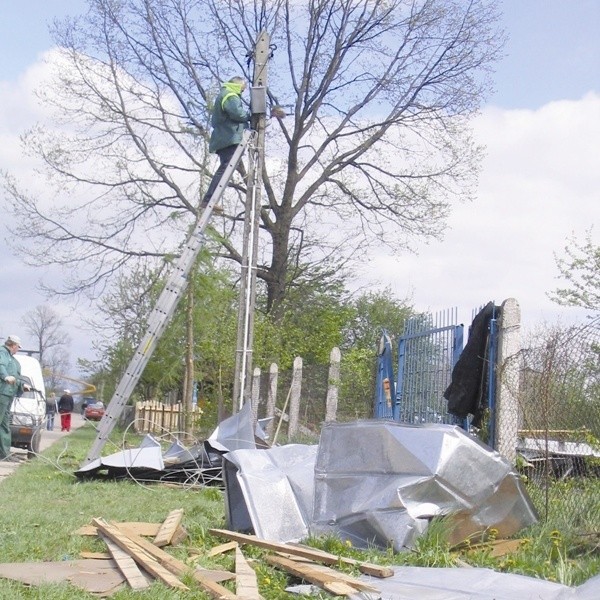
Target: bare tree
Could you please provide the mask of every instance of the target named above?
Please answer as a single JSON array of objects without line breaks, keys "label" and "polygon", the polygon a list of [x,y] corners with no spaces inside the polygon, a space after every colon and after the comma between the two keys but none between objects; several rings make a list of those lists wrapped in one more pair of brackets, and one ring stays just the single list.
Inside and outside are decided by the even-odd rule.
[{"label": "bare tree", "polygon": [[[256,275],[267,285],[267,310],[277,316],[289,286],[309,277],[314,266],[335,257],[336,265],[360,262],[368,245],[385,246],[398,253],[416,237],[439,236],[453,200],[470,198],[477,178],[480,150],[471,141],[469,123],[489,88],[489,71],[503,46],[503,33],[497,29],[498,14],[493,0],[260,0],[251,4],[244,0],[90,0],[87,16],[57,24],[54,35],[62,48],[53,80],[39,92],[45,102],[56,109],[53,124],[33,129],[23,138],[28,151],[42,158],[57,195],[49,200],[25,192],[8,176],[3,181],[20,225],[17,247],[35,265],[67,265],[72,276],[53,292],[100,294],[108,280],[142,258],[157,259],[176,251],[187,225],[194,221],[211,162],[206,150],[208,111],[220,81],[250,69],[256,37],[264,29],[271,34],[270,99],[288,109],[286,119],[272,119],[268,132],[267,157],[262,175],[265,202],[261,212],[261,261]],[[222,256],[241,262],[240,235],[245,189],[243,177],[233,180],[219,239]]]},{"label": "bare tree", "polygon": [[[34,349],[39,353],[39,360],[42,367],[50,370],[54,377],[68,369],[69,363],[69,357],[68,348],[71,343],[71,337],[64,329],[64,324],[60,315],[49,306],[41,305],[26,313],[21,320],[27,331],[35,340],[38,347]],[[55,387],[55,382],[53,378],[51,387]]]}]

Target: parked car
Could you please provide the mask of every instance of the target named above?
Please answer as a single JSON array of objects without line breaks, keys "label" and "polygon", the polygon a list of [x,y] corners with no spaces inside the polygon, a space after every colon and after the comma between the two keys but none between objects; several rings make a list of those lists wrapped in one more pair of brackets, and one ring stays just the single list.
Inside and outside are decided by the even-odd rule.
[{"label": "parked car", "polygon": [[30,386],[32,390],[24,392],[21,396],[14,399],[10,409],[11,446],[28,450],[30,455],[38,453],[40,449],[40,443],[45,416],[46,407],[45,398],[45,389],[41,367],[39,361],[31,356],[17,354],[15,357],[21,365],[21,381]]},{"label": "parked car", "polygon": [[75,404],[76,408],[78,406],[82,415],[84,415],[85,410],[87,406],[96,403],[96,399],[93,397],[84,397],[79,399],[75,398]]},{"label": "parked car", "polygon": [[105,411],[104,405],[100,400],[98,402],[87,404],[83,412],[84,418],[89,420],[96,421],[100,421],[104,415]]}]

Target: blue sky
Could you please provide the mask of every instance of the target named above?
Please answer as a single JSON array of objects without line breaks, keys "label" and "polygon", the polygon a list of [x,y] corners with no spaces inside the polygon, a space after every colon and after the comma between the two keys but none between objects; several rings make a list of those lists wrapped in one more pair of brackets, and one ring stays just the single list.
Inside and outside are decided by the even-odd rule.
[{"label": "blue sky", "polygon": [[56,18],[62,18],[67,15],[73,15],[84,11],[86,4],[83,0],[0,0],[0,80],[15,80],[24,70],[29,65],[34,63],[39,54],[53,45],[52,39],[49,33],[49,27]]},{"label": "blue sky", "polygon": [[[400,298],[409,297],[416,309],[436,311],[456,306],[466,314],[491,299],[499,302],[508,297],[517,297],[526,323],[554,320],[556,316],[573,314],[550,303],[546,293],[558,286],[554,254],[560,253],[570,234],[579,235],[600,219],[600,5],[600,0],[504,0],[504,26],[509,37],[503,60],[497,66],[494,78],[496,90],[475,125],[476,138],[488,148],[476,203],[454,208],[445,240],[416,248],[418,254],[399,257],[376,255],[369,260],[359,284],[392,289]],[[84,0],[0,0],[0,169],[20,172],[23,163],[16,155],[17,133],[33,125],[25,108],[32,98],[25,75],[52,43],[47,27],[54,18],[85,11]],[[0,289],[0,336],[15,332],[24,337],[19,317],[45,300],[31,289],[38,272],[24,269],[21,277],[11,277],[11,284]],[[87,335],[77,329],[75,312],[68,317],[74,342],[71,355],[91,357]],[[15,266],[4,257],[2,269],[15,271]]]},{"label": "blue sky", "polygon": [[[500,0],[504,10],[504,25],[509,35],[505,58],[498,64],[495,77],[497,91],[489,101],[506,108],[536,108],[549,101],[560,99],[577,99],[590,90],[600,91],[600,0]],[[44,51],[52,46],[52,39],[47,29],[54,19],[85,12],[86,0],[0,0],[0,80],[14,80]]]},{"label": "blue sky", "polygon": [[578,99],[591,90],[600,91],[600,0],[504,0],[504,25],[509,36],[506,48],[506,56],[498,66],[495,77],[497,92],[491,100],[505,108],[536,108],[549,101],[563,99]]}]

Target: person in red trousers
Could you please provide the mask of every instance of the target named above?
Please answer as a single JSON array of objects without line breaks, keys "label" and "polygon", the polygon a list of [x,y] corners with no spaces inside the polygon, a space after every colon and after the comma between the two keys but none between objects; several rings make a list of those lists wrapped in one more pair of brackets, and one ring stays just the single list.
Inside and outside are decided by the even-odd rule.
[{"label": "person in red trousers", "polygon": [[60,398],[58,402],[58,411],[60,415],[61,421],[61,431],[65,431],[69,432],[71,427],[71,414],[74,408],[74,401],[69,389],[65,389],[63,394]]}]

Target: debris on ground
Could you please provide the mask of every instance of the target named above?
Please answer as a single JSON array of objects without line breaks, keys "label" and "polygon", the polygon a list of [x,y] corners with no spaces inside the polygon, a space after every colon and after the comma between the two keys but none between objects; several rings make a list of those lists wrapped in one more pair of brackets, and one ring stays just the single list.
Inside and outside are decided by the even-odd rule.
[{"label": "debris on ground", "polygon": [[333,535],[359,548],[376,547],[401,551],[411,548],[435,517],[443,517],[451,524],[450,543],[455,544],[494,529],[500,538],[507,538],[537,521],[537,514],[515,470],[504,457],[458,427],[441,424],[408,425],[384,420],[368,420],[345,423],[325,423],[318,445],[293,444],[269,447],[260,424],[254,426],[249,402],[237,414],[222,421],[206,441],[188,449],[176,439],[164,453],[160,442],[147,434],[139,448],[126,450],[91,462],[76,473],[79,477],[104,476],[194,486],[217,485],[225,490],[227,528],[282,542],[297,541],[310,536]]},{"label": "debris on ground", "polygon": [[[256,559],[247,560],[240,547],[243,543],[272,551],[263,558],[264,562],[291,575],[309,582],[335,595],[351,596],[360,591],[377,592],[376,586],[352,577],[335,569],[336,565],[350,565],[375,577],[389,577],[394,574],[392,569],[335,555],[305,546],[268,542],[255,537],[220,529],[210,530],[213,535],[231,540],[212,549],[207,555],[212,556],[226,552],[235,552],[235,572],[217,569],[206,569],[193,564],[193,555],[190,551],[191,562],[179,560],[164,549],[181,541],[185,531],[181,525],[183,511],[179,509],[170,512],[164,522],[159,524],[138,522],[109,522],[100,517],[92,519],[92,523],[74,532],[81,535],[97,535],[106,543],[107,553],[83,552],[80,560],[53,562],[0,564],[0,576],[32,585],[69,581],[72,585],[102,597],[109,596],[126,586],[134,590],[147,589],[154,579],[173,589],[186,590],[191,589],[181,580],[186,575],[213,598],[223,600],[260,600],[255,568]],[[221,583],[229,580],[235,580],[235,593]]]},{"label": "debris on ground", "polygon": [[248,402],[239,412],[220,423],[208,439],[188,448],[176,437],[163,453],[161,441],[150,434],[144,437],[139,447],[125,449],[107,456],[96,458],[78,469],[74,474],[81,478],[132,479],[141,483],[171,483],[189,487],[223,486],[222,477],[222,455],[233,450],[267,448],[266,435],[261,426],[262,419],[253,428],[250,404]]},{"label": "debris on ground", "polygon": [[[262,563],[282,571],[290,577],[289,592],[317,594],[323,591],[355,600],[409,600],[426,597],[431,600],[534,600],[594,600],[600,596],[600,575],[575,588],[526,576],[498,572],[482,568],[437,568],[394,566],[383,566],[327,552],[301,544],[288,544],[223,529],[209,529],[212,536],[226,540],[204,553],[189,547],[187,558],[181,561],[166,550],[180,542],[187,536],[182,525],[183,510],[177,509],[170,512],[162,523],[126,522],[110,522],[102,518],[94,518],[90,524],[77,530],[76,534],[98,536],[105,541],[107,552],[82,552],[79,560],[49,562],[0,564],[0,576],[32,586],[69,581],[74,586],[100,597],[109,597],[125,587],[140,591],[149,588],[156,579],[172,589],[185,591],[197,586],[216,600],[261,600],[255,569]],[[198,555],[217,556],[229,552],[234,552],[234,571],[201,568],[195,564]],[[248,545],[264,551],[260,558],[248,558],[242,549]],[[497,540],[497,545],[505,550],[519,540]],[[355,577],[341,570],[350,567],[361,573]],[[228,580],[235,591],[223,585]]]},{"label": "debris on ground", "polygon": [[323,428],[318,446],[291,445],[261,450],[243,449],[224,454],[224,474],[228,528],[284,542],[295,541],[309,536],[332,535],[358,548],[377,547],[385,550],[391,547],[398,552],[411,548],[435,517],[444,517],[450,530],[448,542],[452,545],[494,529],[500,538],[507,538],[537,521],[537,514],[517,473],[506,459],[456,426],[436,424],[413,426],[380,420],[328,423]]},{"label": "debris on ground", "polygon": [[[431,600],[596,600],[600,597],[600,576],[596,576],[583,584],[574,588],[562,584],[517,574],[497,572],[487,568],[472,568],[413,567],[397,566],[393,576],[376,582],[379,589],[378,596],[366,593],[360,594],[360,600],[380,599],[391,600],[412,600],[416,598]],[[372,584],[374,579],[361,575],[360,579]]]}]

